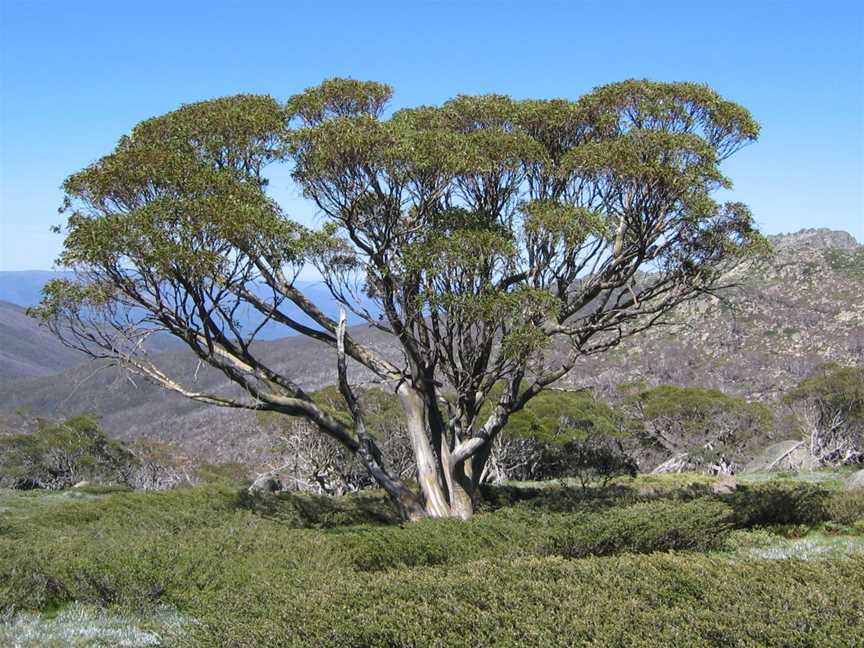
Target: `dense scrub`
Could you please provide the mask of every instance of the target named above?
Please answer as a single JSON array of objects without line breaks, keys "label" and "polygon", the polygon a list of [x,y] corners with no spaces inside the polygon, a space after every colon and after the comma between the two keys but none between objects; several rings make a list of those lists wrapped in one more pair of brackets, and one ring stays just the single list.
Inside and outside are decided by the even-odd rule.
[{"label": "dense scrub", "polygon": [[856,645],[864,635],[864,556],[817,562],[762,561],[738,550],[752,534],[756,545],[792,528],[844,534],[853,542],[864,530],[864,496],[808,484],[774,483],[743,486],[732,496],[714,496],[703,478],[685,486],[672,479],[649,495],[621,485],[600,489],[489,489],[487,511],[470,522],[429,520],[400,527],[388,519],[386,499],[378,492],[333,499],[298,495],[256,498],[220,484],[161,493],[71,491],[45,494],[0,492],[0,608],[51,611],[76,603],[139,613],[174,605],[186,621],[163,631],[165,645],[193,646],[624,645]]},{"label": "dense scrub", "polygon": [[274,578],[252,583],[249,592],[220,591],[187,643],[233,646],[574,646],[708,646],[712,645],[807,646],[857,646],[864,635],[864,558],[826,564],[765,562],[735,563],[725,558],[659,554],[569,561],[557,558],[473,562],[466,567],[430,568],[351,578],[298,592],[293,583]]}]

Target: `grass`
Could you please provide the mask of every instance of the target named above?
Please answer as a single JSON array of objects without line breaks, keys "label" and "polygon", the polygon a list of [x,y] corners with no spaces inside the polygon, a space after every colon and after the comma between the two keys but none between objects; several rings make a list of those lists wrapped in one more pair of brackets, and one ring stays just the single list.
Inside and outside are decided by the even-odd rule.
[{"label": "grass", "polygon": [[183,624],[182,618],[175,609],[166,606],[143,613],[130,610],[108,609],[74,603],[53,614],[42,614],[35,612],[16,612],[8,610],[0,616],[0,645],[22,648],[111,648],[121,646],[131,648],[162,646],[164,636],[179,634]]},{"label": "grass", "polygon": [[853,534],[836,535],[827,533],[822,529],[780,527],[775,529],[747,529],[735,531],[731,536],[727,544],[727,550],[733,557],[745,559],[785,561],[786,560],[838,560],[858,556],[864,557],[864,527]]},{"label": "grass", "polygon": [[839,469],[825,469],[812,471],[790,472],[755,472],[743,473],[737,477],[738,481],[745,484],[763,483],[780,479],[787,481],[815,483],[831,488],[841,488],[845,480],[851,473],[855,472],[855,468],[841,468]]},{"label": "grass", "polygon": [[376,491],[334,499],[305,496],[250,497],[232,486],[212,485],[160,493],[114,492],[0,493],[0,645],[41,646],[224,646],[629,645],[648,646],[777,645],[860,645],[864,635],[864,493],[840,492],[841,475],[819,474],[818,478],[745,481],[732,497],[712,494],[711,479],[700,475],[642,476],[603,488],[584,489],[552,484],[519,484],[487,489],[483,511],[470,522],[431,520],[401,527],[393,522],[384,496]]}]

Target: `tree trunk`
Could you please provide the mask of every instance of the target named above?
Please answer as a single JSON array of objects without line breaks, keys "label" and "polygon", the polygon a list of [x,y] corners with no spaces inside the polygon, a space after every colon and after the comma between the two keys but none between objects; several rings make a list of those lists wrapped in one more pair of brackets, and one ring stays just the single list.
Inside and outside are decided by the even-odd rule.
[{"label": "tree trunk", "polygon": [[[473,516],[477,498],[477,480],[473,475],[471,459],[453,464],[450,460],[449,441],[444,429],[435,429],[436,425],[443,428],[443,421],[434,420],[437,414],[431,411],[423,394],[416,388],[404,384],[397,390],[405,413],[408,432],[414,452],[417,468],[417,476],[425,506],[425,515],[431,518],[456,517],[467,520]],[[430,438],[436,440],[439,446],[436,451]]]},{"label": "tree trunk", "polygon": [[476,481],[470,473],[465,471],[467,462],[461,462],[451,468],[451,516],[455,517],[459,517],[466,520],[473,516],[477,494]]},{"label": "tree trunk", "polygon": [[420,499],[409,489],[401,483],[397,483],[394,487],[389,488],[385,487],[391,500],[394,505],[401,520],[406,521],[416,521],[427,517],[426,511]]},{"label": "tree trunk", "polygon": [[437,460],[427,434],[427,426],[428,418],[426,405],[422,394],[404,382],[397,391],[406,416],[407,428],[415,456],[417,471],[417,477],[425,502],[426,513],[431,517],[451,517],[450,505],[444,486],[440,481]]}]

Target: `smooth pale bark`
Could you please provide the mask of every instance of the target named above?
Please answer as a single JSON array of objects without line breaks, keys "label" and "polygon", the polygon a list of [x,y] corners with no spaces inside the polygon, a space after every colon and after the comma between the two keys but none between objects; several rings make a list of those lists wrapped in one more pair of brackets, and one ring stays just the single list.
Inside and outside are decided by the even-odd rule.
[{"label": "smooth pale bark", "polygon": [[450,517],[450,505],[438,477],[437,459],[427,435],[427,424],[428,418],[423,395],[406,383],[402,383],[397,392],[406,416],[406,426],[412,445],[416,462],[418,482],[425,500],[426,510],[431,517]]},{"label": "smooth pale bark", "polygon": [[464,519],[468,519],[472,517],[474,511],[476,496],[476,484],[470,475],[465,470],[466,462],[460,462],[450,467],[451,479],[452,486],[451,491],[451,516]]},{"label": "smooth pale bark", "polygon": [[[417,468],[417,478],[425,505],[425,514],[429,517],[456,517],[468,520],[473,515],[477,501],[479,478],[483,468],[478,472],[472,459],[452,460],[446,434],[441,429],[435,430],[436,422],[440,427],[444,423],[430,410],[422,393],[406,383],[397,390],[405,414],[408,433],[413,447]],[[433,447],[430,437],[439,440],[439,447]],[[481,453],[481,462],[489,453]]]},{"label": "smooth pale bark", "polygon": [[375,480],[384,488],[397,510],[398,515],[402,520],[409,521],[415,521],[427,517],[426,511],[420,499],[399,480],[393,479],[383,471],[377,471],[367,464],[370,473]]},{"label": "smooth pale bark", "polygon": [[401,519],[406,520],[415,520],[424,517],[425,513],[422,503],[419,498],[406,487],[402,481],[385,468],[381,452],[374,440],[367,432],[363,413],[359,402],[347,378],[346,339],[347,318],[344,306],[340,308],[339,322],[336,328],[337,340],[337,367],[339,388],[349,408],[354,424],[354,431],[357,437],[357,453],[367,470],[376,482],[383,487],[390,497]]}]

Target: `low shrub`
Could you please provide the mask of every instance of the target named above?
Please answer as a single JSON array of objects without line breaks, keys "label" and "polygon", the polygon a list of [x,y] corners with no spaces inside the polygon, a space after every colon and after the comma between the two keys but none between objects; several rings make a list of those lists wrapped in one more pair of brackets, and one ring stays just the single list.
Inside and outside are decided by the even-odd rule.
[{"label": "low shrub", "polygon": [[469,564],[358,575],[334,574],[302,592],[276,574],[242,589],[226,589],[194,600],[189,611],[197,620],[190,633],[177,639],[177,646],[271,647],[440,646],[681,646],[859,646],[864,632],[864,559],[830,562],[735,561],[719,557],[661,554],[566,561],[556,557],[519,560],[476,561]]},{"label": "low shrub", "polygon": [[721,503],[704,500],[684,503],[662,501],[646,503],[586,516],[575,525],[554,536],[544,548],[545,553],[570,558],[578,558],[591,555],[606,555],[624,552],[641,553],[676,550],[710,551],[722,548],[731,528],[732,511],[729,507]]},{"label": "low shrub", "polygon": [[510,507],[522,502],[534,499],[543,495],[543,489],[525,487],[510,485],[502,485],[482,484],[480,488],[481,493],[480,506],[481,510],[486,511],[491,511],[506,507]]},{"label": "low shrub", "polygon": [[[566,495],[571,511],[551,512],[534,506],[547,492],[465,522],[453,520],[429,520],[408,525],[346,524],[352,520],[365,520],[387,500],[377,494],[326,500],[333,506],[316,507],[319,498],[273,498],[276,514],[266,517],[230,488],[208,486],[157,493],[21,493],[0,501],[0,609],[57,611],[72,602],[146,613],[168,603],[196,622],[182,631],[194,634],[171,638],[169,645],[272,646],[544,645],[713,645],[727,638],[730,645],[821,645],[845,623],[860,631],[864,564],[858,559],[857,571],[827,560],[813,568],[788,562],[774,567],[744,565],[733,556],[664,555],[599,558],[590,555],[724,548],[734,514],[724,503],[708,499],[689,501],[662,498],[624,506],[634,495],[612,488],[577,497],[559,493],[552,501],[559,505]],[[735,532],[739,546],[769,541],[742,537],[745,531]],[[297,501],[312,510],[296,514]],[[757,615],[752,628],[739,621]],[[313,524],[323,528],[293,528]]]},{"label": "low shrub", "polygon": [[370,490],[338,497],[297,492],[275,494],[263,493],[251,493],[244,489],[238,493],[238,505],[263,517],[293,528],[330,528],[342,526],[369,524],[393,524],[397,522],[393,507],[383,492]]},{"label": "low shrub", "polygon": [[826,517],[831,521],[838,524],[846,526],[851,526],[859,521],[864,522],[864,491],[859,490],[855,491],[840,491],[832,492],[826,499],[824,504],[826,511]]},{"label": "low shrub", "polygon": [[494,513],[479,515],[469,522],[454,519],[426,520],[400,527],[356,527],[345,533],[331,533],[347,556],[347,563],[359,571],[380,571],[400,568],[452,564],[501,556],[511,557],[536,555],[543,541],[567,527],[578,522],[574,516],[539,514],[515,509],[502,509]]},{"label": "low shrub", "polygon": [[194,542],[218,537],[214,530],[225,525],[236,524],[236,494],[230,491],[217,488],[190,488],[156,493],[114,492],[102,495],[87,495],[73,491],[28,497],[26,507],[4,513],[5,523],[0,533],[0,607],[12,606],[28,609],[46,609],[74,600],[105,605],[119,604],[140,607],[162,599],[166,590],[185,587],[183,579],[201,566],[190,565],[188,573],[177,567],[179,556],[196,556]]},{"label": "low shrub", "polygon": [[223,587],[244,587],[249,581],[277,571],[283,574],[295,570],[312,573],[340,568],[344,558],[330,548],[320,532],[290,529],[244,511],[222,516],[211,525],[182,531],[140,528],[126,530],[114,528],[105,533],[94,533],[91,528],[80,531],[70,528],[60,536],[31,538],[27,544],[0,539],[0,608],[33,609],[55,609],[73,601],[109,607],[114,606],[137,610],[148,609],[157,604],[170,604],[180,607],[191,598]]},{"label": "low shrub", "polygon": [[829,513],[825,505],[831,492],[814,484],[778,481],[751,485],[740,485],[735,492],[721,498],[734,509],[734,525],[744,528],[779,525],[814,525],[829,519]]},{"label": "low shrub", "polygon": [[630,552],[639,553],[675,550],[712,550],[722,548],[730,528],[731,509],[722,503],[700,501],[696,502],[664,502],[648,503],[591,514],[543,513],[518,507],[481,515],[467,523],[457,520],[427,520],[404,526],[355,527],[343,533],[329,533],[330,537],[336,537],[341,550],[348,554],[347,562],[358,571],[379,571],[413,567],[463,563],[467,561],[505,557],[510,558],[552,554],[574,557]]},{"label": "low shrub", "polygon": [[611,508],[631,505],[645,500],[636,490],[622,485],[611,485],[603,487],[583,488],[574,488],[565,486],[548,488],[541,491],[534,497],[525,499],[517,505],[528,510],[555,513],[582,513],[605,510]]}]

